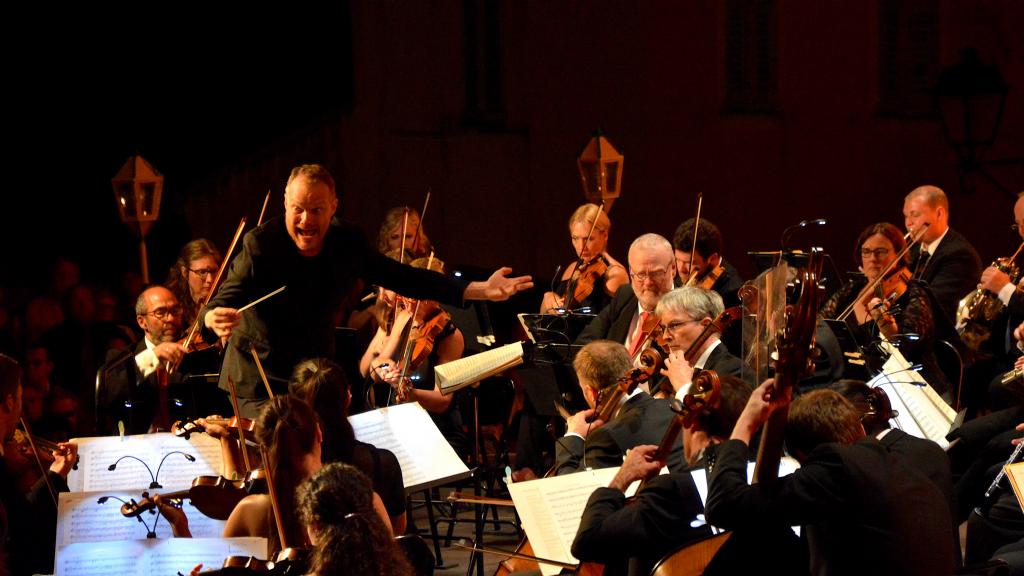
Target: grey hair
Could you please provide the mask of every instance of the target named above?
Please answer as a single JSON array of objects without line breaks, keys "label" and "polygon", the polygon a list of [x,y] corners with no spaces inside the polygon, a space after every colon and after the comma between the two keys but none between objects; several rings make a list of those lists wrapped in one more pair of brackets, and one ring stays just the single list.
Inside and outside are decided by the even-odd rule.
[{"label": "grey hair", "polygon": [[660,250],[664,251],[669,255],[673,254],[672,244],[667,239],[660,235],[655,233],[648,233],[640,236],[633,241],[629,249],[629,254],[631,254],[636,250]]},{"label": "grey hair", "polygon": [[655,313],[659,318],[666,312],[686,312],[693,320],[700,320],[706,317],[714,319],[721,315],[724,309],[724,304],[720,295],[713,291],[691,286],[684,286],[673,290],[663,295],[656,306]]}]

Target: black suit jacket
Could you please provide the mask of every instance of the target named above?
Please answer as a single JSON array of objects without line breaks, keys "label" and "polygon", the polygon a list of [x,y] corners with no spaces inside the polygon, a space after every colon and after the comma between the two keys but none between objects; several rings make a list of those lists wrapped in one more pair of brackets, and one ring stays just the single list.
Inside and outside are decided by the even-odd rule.
[{"label": "black suit jacket", "polygon": [[[57,513],[44,478],[40,478],[26,494],[18,489],[5,461],[0,457],[0,573],[7,573],[17,576],[36,574],[49,574],[53,572],[54,547]],[[47,476],[57,493],[69,491],[66,480],[60,475],[47,471]]]},{"label": "black suit jacket", "polygon": [[[580,560],[605,564],[605,575],[625,574],[646,576],[657,561],[679,546],[710,536],[710,529],[699,516],[703,514],[704,507],[691,474],[686,471],[652,477],[628,506],[623,492],[609,488],[599,488],[592,493],[585,508],[577,534],[572,545],[572,554]],[[631,557],[628,569],[624,566]]]},{"label": "black suit jacket", "polygon": [[[158,394],[158,383],[156,371],[144,378],[133,357],[146,349],[145,338],[133,345],[130,352],[112,350],[108,355],[103,385],[99,391],[98,406],[100,425],[99,434],[118,434],[117,421],[123,421],[128,434],[147,434],[157,409]],[[188,366],[183,362],[181,367],[168,378],[168,399],[180,398],[186,399],[191,396],[187,388]],[[185,402],[172,402],[168,406],[172,422],[187,417]]]},{"label": "black suit jacket", "polygon": [[949,320],[955,320],[958,301],[975,289],[982,270],[981,260],[977,252],[964,236],[950,228],[929,261],[918,270],[918,261],[920,257],[920,244],[911,249],[911,271],[916,273],[915,277],[928,283],[940,306]]},{"label": "black suit jacket", "polygon": [[740,305],[740,300],[738,292],[742,285],[743,281],[735,267],[727,261],[723,260],[723,265],[724,270],[711,288],[722,297],[725,307],[727,308]]},{"label": "black suit jacket", "polygon": [[[733,376],[741,379],[751,384],[757,385],[753,381],[754,376],[753,372],[745,362],[738,357],[732,354],[727,348],[723,341],[710,354],[703,368],[705,370],[713,370],[720,376]],[[700,371],[695,371],[695,377]]]},{"label": "black suit jacket", "polygon": [[[315,357],[334,358],[334,315],[359,280],[391,288],[408,297],[460,305],[467,282],[403,265],[374,251],[362,232],[355,226],[333,222],[326,234],[321,252],[313,257],[303,257],[288,234],[282,217],[278,217],[245,234],[241,251],[232,261],[225,281],[201,315],[216,307],[239,308],[283,286],[288,286],[285,291],[243,312],[241,324],[234,329],[226,350],[220,377],[220,388],[228,390],[227,378],[234,380],[240,398],[263,399],[267,394],[250,351],[254,347],[273,387],[282,393],[295,365],[303,359]],[[208,328],[204,333],[215,339]]]},{"label": "black suit jacket", "polygon": [[795,473],[779,479],[773,486],[748,485],[746,475],[747,444],[733,439],[719,446],[714,466],[710,473],[706,516],[711,525],[730,529],[747,528],[766,518],[779,519],[789,525],[803,525],[810,549],[812,574],[843,575],[881,574],[930,576],[951,573],[954,565],[952,523],[943,494],[932,482],[905,464],[873,438],[865,438],[849,446],[826,444],[818,446]]},{"label": "black suit jacket", "polygon": [[574,343],[580,345],[584,345],[592,341],[604,339],[624,343],[629,333],[629,329],[634,316],[638,313],[638,300],[630,284],[625,284],[618,289],[613,299],[587,326],[579,336]]},{"label": "black suit jacket", "polygon": [[[612,421],[590,432],[585,440],[577,436],[566,436],[556,441],[556,469],[558,475],[581,471],[589,467],[596,469],[621,466],[626,450],[639,445],[659,445],[674,414],[667,400],[654,398],[642,391],[625,403]],[[669,455],[667,465],[671,471],[683,470],[685,466],[680,438]]]}]

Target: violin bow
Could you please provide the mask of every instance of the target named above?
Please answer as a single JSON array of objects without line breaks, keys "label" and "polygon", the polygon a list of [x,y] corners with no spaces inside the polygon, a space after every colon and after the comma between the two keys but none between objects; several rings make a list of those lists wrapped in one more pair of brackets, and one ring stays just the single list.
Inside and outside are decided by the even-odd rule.
[{"label": "violin bow", "polygon": [[[399,380],[399,400],[403,401],[405,397],[405,380],[408,373],[411,355],[411,352],[415,344],[416,339],[412,337],[412,330],[415,330],[416,318],[421,301],[417,299],[413,312],[411,322],[410,333],[403,351],[403,365]],[[434,257],[434,251],[431,251],[428,259],[427,270],[431,270]]]},{"label": "violin bow", "polygon": [[[426,214],[431,194],[431,188],[428,187],[425,200],[422,211],[420,212],[419,223],[416,236],[414,239],[412,250],[415,255],[418,248],[418,245],[424,223],[425,214]],[[405,235],[403,230],[403,240]]]},{"label": "violin bow", "polygon": [[[203,300],[202,304],[198,308],[200,312],[191,326],[187,336],[183,343],[183,347],[187,350],[198,333],[200,328],[200,323],[204,315],[201,312],[208,304],[214,292],[218,287],[223,274],[245,226],[246,218],[242,217],[228,250],[221,263],[210,290]],[[168,366],[168,373],[172,373],[177,366]]]},{"label": "violin bow", "polygon": [[268,189],[256,226],[258,227],[262,224],[269,202],[271,194],[271,191]]},{"label": "violin bow", "polygon": [[687,280],[686,285],[691,286],[696,283],[696,279],[692,274],[693,263],[695,254],[701,216],[702,202],[702,193],[698,193],[698,204],[696,216],[694,224],[694,232],[687,272]]},{"label": "violin bow", "polygon": [[20,422],[26,434],[27,439],[35,461],[45,482],[46,486],[55,506],[58,507],[58,501],[55,489],[40,458],[29,426],[26,420],[22,417]]},{"label": "violin bow", "polygon": [[247,473],[251,470],[247,447],[245,441],[244,427],[240,425],[241,419],[235,385],[230,375],[227,379],[232,403],[236,418],[239,423],[238,429],[239,443],[244,465]]},{"label": "violin bow", "polygon": [[274,399],[274,394],[272,390],[267,377],[263,368],[254,344],[249,348],[267,392],[270,399]]},{"label": "violin bow", "polygon": [[[281,548],[283,550],[288,548],[286,535],[278,501],[276,488],[271,470],[269,458],[265,444],[260,443],[259,448],[264,463],[264,467],[268,472],[266,475],[266,482],[274,516],[275,522],[279,537]],[[277,467],[275,462],[274,469]]]}]

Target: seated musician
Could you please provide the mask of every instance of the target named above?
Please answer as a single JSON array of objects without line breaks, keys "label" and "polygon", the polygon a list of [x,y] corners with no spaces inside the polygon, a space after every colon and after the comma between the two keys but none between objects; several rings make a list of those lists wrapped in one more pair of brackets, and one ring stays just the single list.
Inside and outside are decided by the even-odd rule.
[{"label": "seated musician", "polygon": [[[694,350],[690,350],[704,331],[724,310],[721,296],[714,291],[688,286],[672,290],[660,299],[655,311],[663,330],[662,336],[669,355],[665,358],[666,368],[662,371],[673,391],[681,397],[685,395],[692,379],[702,370],[713,370],[721,376],[735,376],[751,382],[753,375],[746,363],[728,351],[717,332],[709,333],[704,341]],[[694,359],[692,365],[686,360],[687,356]]]},{"label": "seated musician", "polygon": [[895,417],[888,395],[880,388],[871,388],[865,382],[857,380],[840,380],[831,387],[854,405],[861,417],[861,421],[867,435],[876,438],[889,452],[902,460],[905,464],[921,473],[939,488],[949,508],[953,520],[954,552],[959,559],[960,553],[959,523],[955,519],[956,512],[950,459],[942,448],[933,441],[908,434],[902,430],[891,428],[890,421]]},{"label": "seated musician", "polygon": [[[263,467],[272,471],[270,478],[280,499],[279,506],[288,547],[299,548],[310,546],[308,537],[296,514],[292,502],[297,486],[322,468],[321,453],[322,435],[315,412],[306,402],[289,395],[279,395],[267,402],[256,421],[254,441],[267,447],[269,462],[264,462]],[[268,537],[268,556],[273,557],[281,548],[281,535],[277,533],[269,494],[250,494],[241,500],[232,512],[225,524],[223,537]],[[171,525],[175,537],[191,537],[186,516],[182,510],[172,507],[159,496],[153,496],[161,512]],[[379,496],[373,493],[374,509],[390,531],[391,527],[387,512]]]},{"label": "seated musician", "polygon": [[620,286],[612,300],[587,326],[574,343],[582,345],[599,339],[606,339],[624,344],[633,358],[650,344],[647,329],[654,323],[647,322],[654,313],[658,300],[672,289],[676,272],[672,247],[668,240],[658,234],[648,233],[635,239],[629,249],[628,257],[630,286]]},{"label": "seated musician", "polygon": [[709,470],[709,491],[706,509],[708,523],[726,529],[751,528],[768,517],[802,528],[810,548],[810,574],[849,575],[877,574],[924,575],[950,574],[954,566],[952,523],[944,496],[932,482],[891,453],[875,439],[866,436],[855,406],[833,390],[814,390],[791,401],[785,433],[787,450],[802,464],[799,470],[768,485],[747,483],[747,457],[752,436],[757,433],[773,411],[790,404],[789,391],[772,395],[774,381],[768,380],[754,391],[733,430],[730,439],[717,447],[714,464]]},{"label": "seated musician", "polygon": [[[422,228],[420,214],[414,209],[403,206],[391,208],[386,213],[379,229],[377,241],[377,248],[380,253],[385,254],[404,248],[414,258],[427,257],[433,249],[430,241]],[[405,234],[403,242],[403,229]]]},{"label": "seated musician", "polygon": [[[895,264],[883,280],[879,281],[876,290],[865,292],[865,287],[877,280],[886,268],[906,246],[902,234],[894,225],[882,222],[869,226],[859,235],[854,253],[864,276],[850,281],[834,293],[821,308],[820,315],[828,319],[845,319],[862,346],[866,346],[882,335],[895,340],[908,361],[922,364],[922,376],[938,392],[950,400],[952,393],[950,386],[939,366],[934,353],[936,334],[935,314],[927,288],[922,282],[910,279],[905,259]],[[901,335],[915,334],[916,338]],[[840,318],[851,307],[846,317]]]},{"label": "seated musician", "polygon": [[[182,364],[186,357],[185,349],[178,341],[182,334],[182,307],[172,292],[162,286],[152,286],[141,293],[136,302],[136,319],[145,336],[131,348],[124,351],[111,351],[105,369],[105,383],[99,394],[98,409],[101,415],[101,433],[118,434],[117,421],[124,422],[126,434],[137,434],[169,430],[173,421],[186,418],[192,410],[191,397],[187,375],[191,367]],[[168,366],[178,367],[173,373],[168,373]]]},{"label": "seated musician", "polygon": [[296,368],[289,386],[289,393],[309,403],[317,414],[323,435],[321,450],[323,463],[340,462],[354,466],[372,480],[373,488],[382,498],[396,534],[404,534],[406,524],[406,498],[401,468],[395,455],[390,451],[356,440],[348,415],[352,397],[348,381],[341,367],[324,357],[302,361]]},{"label": "seated musician", "polygon": [[[641,444],[658,444],[673,416],[668,400],[653,398],[639,387],[620,400],[621,404],[609,422],[587,420],[595,415],[598,402],[617,386],[620,378],[632,370],[632,360],[621,344],[604,339],[586,345],[577,354],[573,363],[583,395],[590,408],[574,415],[567,421],[567,433],[556,442],[556,471],[560,475],[584,470],[620,466],[627,450]],[[669,468],[674,471],[683,467],[682,446],[680,445],[668,457]]]},{"label": "seated musician", "polygon": [[[569,220],[569,233],[577,259],[563,268],[555,289],[544,294],[540,309],[540,313],[550,313],[559,309],[589,307],[593,313],[597,313],[607,305],[620,287],[626,285],[629,279],[625,268],[607,253],[607,247],[611,223],[607,213],[594,204],[584,204],[575,210]],[[573,288],[581,273],[600,268],[605,269],[592,284],[592,291],[581,299],[570,297],[570,302],[566,302],[567,288]],[[601,258],[600,264],[594,261]]]},{"label": "seated musician", "polygon": [[193,324],[198,314],[199,309],[210,295],[214,281],[222,260],[220,253],[210,240],[200,238],[186,243],[182,248],[177,259],[170,269],[165,285],[172,291],[183,309],[182,322],[185,327]]},{"label": "seated musician", "polygon": [[355,467],[340,463],[326,465],[299,486],[295,500],[300,521],[305,526],[313,550],[308,568],[310,576],[326,576],[338,574],[385,576],[413,574],[411,567],[386,526],[375,513],[373,502],[374,493],[368,478]]},{"label": "seated musician", "polygon": [[[61,452],[52,452],[53,461],[45,472],[27,491],[19,489],[8,465],[4,447],[0,443],[0,574],[48,574],[53,572],[54,542],[57,516],[55,494],[48,493],[51,485],[56,492],[68,492],[66,477],[77,460],[77,445],[73,443],[60,443]],[[22,369],[16,361],[0,353],[0,438],[7,439],[13,435],[22,416]]]},{"label": "seated musician", "polygon": [[[360,361],[360,373],[375,383],[387,383],[390,387],[382,398],[376,398],[376,405],[383,406],[391,404],[391,400],[419,402],[428,413],[441,432],[460,456],[465,459],[469,452],[468,440],[463,428],[461,415],[452,395],[444,395],[434,380],[434,367],[461,358],[464,348],[463,334],[436,301],[427,300],[411,301],[388,290],[382,290],[380,297],[385,304],[384,310],[395,310],[393,322],[381,317],[377,332]],[[417,345],[425,345],[416,336],[426,339],[430,332],[433,342],[429,347],[429,353],[419,359],[420,363],[411,362],[407,370],[403,361],[407,354],[416,350]],[[426,269],[428,262],[435,272],[443,272],[443,265],[439,259],[421,258],[411,262],[412,267]],[[392,323],[390,332],[384,329]],[[412,361],[418,359],[410,355]]]},{"label": "seated musician", "polygon": [[[630,449],[620,470],[607,488],[599,488],[590,496],[572,547],[572,554],[581,561],[605,564],[605,574],[648,574],[655,561],[681,545],[712,535],[703,518],[703,504],[697,491],[690,469],[664,475],[658,475],[665,463],[652,458],[658,446],[642,445]],[[751,393],[751,385],[735,377],[725,376],[721,378],[720,402],[717,407],[700,416],[692,427],[683,429],[683,446],[688,466],[701,468],[705,448],[727,440]],[[624,492],[635,480],[648,480],[628,506]],[[629,561],[628,572],[625,565]]]},{"label": "seated musician", "polygon": [[681,223],[672,237],[678,275],[678,285],[694,285],[712,290],[718,293],[727,307],[740,305],[738,292],[743,282],[738,272],[732,264],[724,260],[722,253],[723,246],[722,235],[718,227],[707,219],[701,219],[694,240],[694,227],[695,219],[691,218]]}]

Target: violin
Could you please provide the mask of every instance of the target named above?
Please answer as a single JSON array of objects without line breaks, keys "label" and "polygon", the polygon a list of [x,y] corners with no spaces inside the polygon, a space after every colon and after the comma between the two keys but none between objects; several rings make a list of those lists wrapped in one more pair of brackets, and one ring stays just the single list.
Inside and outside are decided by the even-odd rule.
[{"label": "violin", "polygon": [[250,556],[230,556],[225,559],[221,569],[198,572],[203,576],[242,576],[251,574],[263,576],[297,576],[306,573],[309,559],[309,553],[306,549],[287,548],[282,550],[275,556],[275,560],[270,561]]},{"label": "violin", "polygon": [[592,294],[596,282],[604,277],[609,267],[609,262],[602,254],[581,265],[581,261],[577,261],[569,280],[566,284],[566,290],[562,296],[564,309],[571,309],[574,303],[580,303]]},{"label": "violin", "polygon": [[695,286],[707,290],[711,290],[714,285],[725,270],[724,266],[718,265],[710,269],[701,276],[699,269],[696,274],[691,274],[686,283],[687,286]]},{"label": "violin", "polygon": [[[231,513],[240,501],[247,495],[264,491],[266,484],[266,476],[262,469],[249,471],[244,479],[230,480],[221,476],[200,476],[194,479],[189,489],[162,494],[163,499],[177,506],[183,499],[189,499],[196,508],[206,516],[218,520],[227,520]],[[141,500],[137,502],[133,499],[121,505],[120,510],[123,517],[137,517],[148,511],[154,514],[157,505],[148,492],[143,492]]]},{"label": "violin", "polygon": [[184,422],[179,421],[174,423],[172,427],[173,434],[178,437],[188,440],[192,433],[200,433],[206,431],[205,425],[217,425],[225,427],[232,434],[237,435],[239,427],[246,433],[253,433],[255,430],[255,421],[250,419],[235,417],[228,419],[212,416],[202,419],[188,420]]}]

